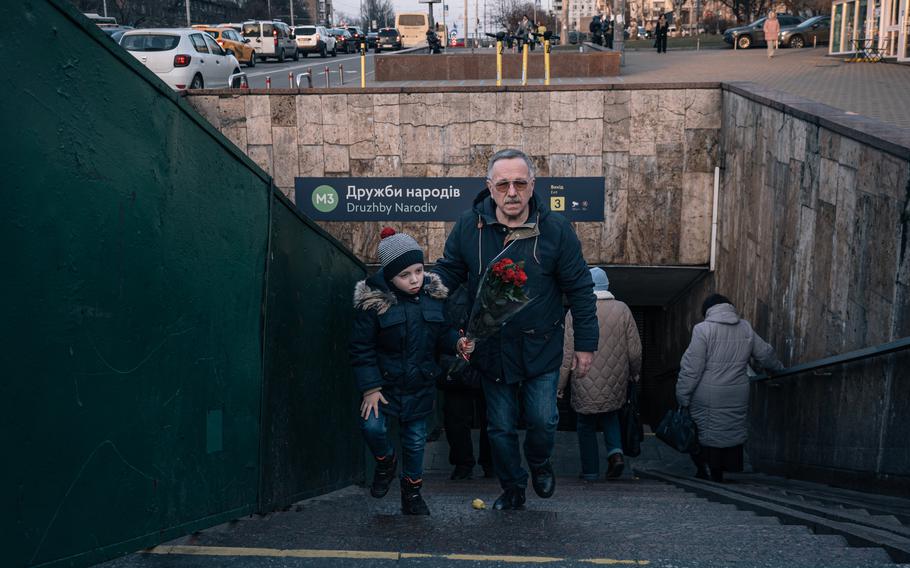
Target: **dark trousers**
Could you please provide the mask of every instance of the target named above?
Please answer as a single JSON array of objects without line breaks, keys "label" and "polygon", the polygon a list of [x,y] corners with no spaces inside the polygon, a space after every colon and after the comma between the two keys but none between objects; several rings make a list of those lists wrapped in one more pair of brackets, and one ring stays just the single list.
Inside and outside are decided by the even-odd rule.
[{"label": "dark trousers", "polygon": [[607,32],[605,36],[605,44],[607,48],[612,49],[613,49],[613,44],[614,40],[612,32]]},{"label": "dark trousers", "polygon": [[[447,440],[450,446],[449,461],[451,465],[462,465],[471,467],[478,463],[486,469],[490,468],[492,464],[490,445],[487,430],[486,406],[483,393],[480,389],[446,391],[444,397],[444,426]],[[478,459],[475,463],[471,431],[476,411],[480,425],[480,438]]]},{"label": "dark trousers", "polygon": [[656,39],[657,51],[659,53],[666,53],[667,49],[667,36],[660,37],[660,36]]},{"label": "dark trousers", "polygon": [[743,445],[722,448],[718,448],[702,445],[699,453],[691,455],[691,459],[698,469],[698,473],[704,476],[706,469],[710,470],[710,476],[713,481],[722,482],[724,478],[724,472],[739,472],[743,471]]}]

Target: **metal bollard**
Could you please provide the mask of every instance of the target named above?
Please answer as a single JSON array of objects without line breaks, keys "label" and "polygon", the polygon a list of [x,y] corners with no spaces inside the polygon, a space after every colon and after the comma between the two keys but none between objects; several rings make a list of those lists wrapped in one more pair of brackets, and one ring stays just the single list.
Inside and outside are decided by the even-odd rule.
[{"label": "metal bollard", "polygon": [[544,51],[545,73],[545,77],[544,84],[549,86],[550,82],[550,54],[551,48],[549,39],[544,39]]},{"label": "metal bollard", "polygon": [[522,86],[527,85],[528,71],[528,63],[529,47],[526,42],[522,47],[522,73],[521,84]]},{"label": "metal bollard", "polygon": [[330,88],[330,71],[328,66],[326,66],[324,71],[325,73],[326,88]]},{"label": "metal bollard", "polygon": [[365,88],[365,77],[366,47],[366,43],[362,41],[361,45],[360,58],[361,82],[361,88]]},{"label": "metal bollard", "polygon": [[503,44],[501,40],[497,39],[496,46],[497,53],[496,54],[496,66],[497,70],[496,83],[497,86],[501,86],[502,82],[502,64]]},{"label": "metal bollard", "polygon": [[813,48],[816,48],[817,46],[817,36],[813,36]]},{"label": "metal bollard", "polygon": [[340,85],[344,86],[344,74],[343,65],[339,63],[339,69]]},{"label": "metal bollard", "polygon": [[293,72],[289,72],[288,75],[289,82],[289,86],[290,88],[294,88],[294,85]]},{"label": "metal bollard", "polygon": [[700,38],[701,37],[697,38],[697,51],[700,51]]},{"label": "metal bollard", "polygon": [[299,74],[297,77],[297,87],[300,88],[302,80],[305,77],[308,83],[308,88],[313,88],[312,74],[311,70],[306,72]]},{"label": "metal bollard", "polygon": [[265,85],[266,89],[270,89],[271,85],[270,79],[270,75],[266,77]]}]

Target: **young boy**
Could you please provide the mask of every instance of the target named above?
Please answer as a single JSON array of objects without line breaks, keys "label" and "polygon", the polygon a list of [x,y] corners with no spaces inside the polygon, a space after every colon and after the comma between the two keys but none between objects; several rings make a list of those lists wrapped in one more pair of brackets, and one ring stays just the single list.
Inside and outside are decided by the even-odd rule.
[{"label": "young boy", "polygon": [[401,491],[402,513],[408,515],[429,515],[429,510],[421,495],[424,450],[427,436],[426,418],[433,410],[436,394],[436,378],[444,372],[436,362],[438,352],[463,354],[473,352],[473,343],[459,336],[445,320],[443,310],[448,291],[435,274],[425,273],[423,251],[413,238],[387,227],[383,229],[378,249],[381,270],[355,287],[354,298],[355,317],[350,344],[351,363],[362,398],[360,409],[360,425],[366,442],[377,462],[370,492],[373,497],[380,498],[387,493],[396,469],[398,459],[387,435],[389,417],[398,417],[402,454]]}]

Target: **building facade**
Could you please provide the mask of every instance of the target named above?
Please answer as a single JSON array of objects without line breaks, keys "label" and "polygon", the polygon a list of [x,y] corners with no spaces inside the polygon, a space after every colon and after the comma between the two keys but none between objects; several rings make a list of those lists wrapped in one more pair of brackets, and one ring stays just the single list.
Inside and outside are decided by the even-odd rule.
[{"label": "building facade", "polygon": [[829,54],[850,54],[860,52],[872,52],[900,62],[910,62],[910,0],[835,0],[832,5],[832,18]]}]

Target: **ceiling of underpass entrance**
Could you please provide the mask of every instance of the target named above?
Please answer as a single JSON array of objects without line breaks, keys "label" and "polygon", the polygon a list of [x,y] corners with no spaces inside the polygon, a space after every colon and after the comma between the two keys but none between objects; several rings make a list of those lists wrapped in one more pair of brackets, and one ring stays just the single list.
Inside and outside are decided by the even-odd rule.
[{"label": "ceiling of underpass entrance", "polygon": [[666,306],[683,296],[694,283],[709,274],[708,266],[660,266],[602,265],[608,276],[610,283],[610,291],[620,300],[631,306]]}]

